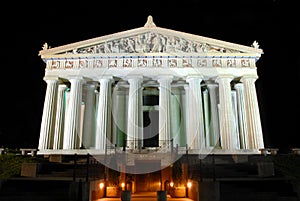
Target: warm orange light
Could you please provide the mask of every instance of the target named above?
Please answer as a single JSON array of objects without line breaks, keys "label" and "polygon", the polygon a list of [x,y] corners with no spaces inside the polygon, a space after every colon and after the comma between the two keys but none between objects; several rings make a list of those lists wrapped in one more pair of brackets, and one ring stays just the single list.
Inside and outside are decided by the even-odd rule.
[{"label": "warm orange light", "polygon": [[104,183],[101,182],[99,185],[100,189],[103,189],[104,187]]},{"label": "warm orange light", "polygon": [[123,181],[121,184],[122,189],[123,188],[125,187],[125,183]]},{"label": "warm orange light", "polygon": [[192,184],[191,182],[188,182],[187,185],[188,188],[191,188]]},{"label": "warm orange light", "polygon": [[173,187],[174,185],[174,183],[172,182],[170,182],[170,187]]}]

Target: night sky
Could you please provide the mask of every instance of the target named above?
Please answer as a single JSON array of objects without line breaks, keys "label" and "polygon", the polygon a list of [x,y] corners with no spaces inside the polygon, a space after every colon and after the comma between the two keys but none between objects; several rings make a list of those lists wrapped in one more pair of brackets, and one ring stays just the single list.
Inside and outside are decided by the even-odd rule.
[{"label": "night sky", "polygon": [[78,2],[74,1],[68,3],[60,1],[42,1],[36,4],[28,4],[27,1],[18,3],[11,1],[1,6],[1,68],[0,131],[0,146],[12,148],[29,147],[37,148],[44,100],[46,88],[46,84],[43,80],[45,65],[38,54],[45,42],[54,47],[144,26],[148,15],[152,15],[154,22],[157,26],[243,45],[250,46],[256,39],[264,53],[257,63],[258,77],[256,84],[264,137],[266,147],[275,147],[284,152],[293,147],[300,147],[300,141],[296,139],[300,136],[299,127],[299,102],[300,61],[299,50],[299,20],[296,1],[264,0],[231,0],[215,1],[188,0],[182,1],[170,0],[138,1],[112,0],[110,1],[82,1]]}]

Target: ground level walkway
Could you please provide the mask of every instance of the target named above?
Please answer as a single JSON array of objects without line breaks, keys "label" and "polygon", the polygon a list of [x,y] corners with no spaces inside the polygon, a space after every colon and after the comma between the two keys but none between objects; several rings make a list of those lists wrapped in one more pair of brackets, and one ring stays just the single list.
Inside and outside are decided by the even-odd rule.
[{"label": "ground level walkway", "polygon": [[[132,198],[131,201],[157,201],[157,196],[156,192],[140,192],[132,194]],[[194,200],[187,198],[173,198],[168,195],[167,196],[167,201],[194,201]],[[121,201],[121,198],[103,198],[95,200],[96,201]]]}]

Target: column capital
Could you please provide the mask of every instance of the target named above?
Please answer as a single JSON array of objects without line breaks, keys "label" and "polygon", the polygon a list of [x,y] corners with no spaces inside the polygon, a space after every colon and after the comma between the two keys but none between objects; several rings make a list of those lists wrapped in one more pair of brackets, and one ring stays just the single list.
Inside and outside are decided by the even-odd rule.
[{"label": "column capital", "polygon": [[70,78],[69,81],[71,84],[71,88],[74,83],[75,85],[78,84],[83,85],[86,81],[84,79],[76,78]]},{"label": "column capital", "polygon": [[216,79],[214,80],[219,83],[220,80],[225,80],[232,81],[234,77],[232,75],[220,74],[222,75],[218,75]]},{"label": "column capital", "polygon": [[203,80],[203,76],[201,75],[189,75],[186,77],[186,81],[189,82],[189,80],[196,79],[198,79],[202,81]]},{"label": "column capital", "polygon": [[42,79],[47,83],[51,83],[50,82],[54,83],[58,83],[59,84],[64,82],[61,80],[62,79],[57,76],[46,76]]},{"label": "column capital", "polygon": [[246,80],[251,80],[255,81],[259,78],[258,77],[257,75],[245,75],[241,77],[240,81],[242,82]]},{"label": "column capital", "polygon": [[60,80],[59,76],[45,76],[44,75],[43,80],[47,81],[48,80],[55,80],[59,81]]},{"label": "column capital", "polygon": [[112,84],[114,80],[113,79],[112,77],[101,77],[103,78],[99,78],[100,87],[102,86],[100,85],[108,84]]},{"label": "column capital", "polygon": [[[136,90],[137,88],[141,89],[142,82],[142,78],[144,77],[140,76],[133,76],[135,77],[131,77],[127,80],[130,86],[129,89],[133,89]],[[135,84],[135,88],[134,86]]]},{"label": "column capital", "polygon": [[88,81],[93,81],[91,80],[93,79],[82,76],[67,76],[69,77],[64,78],[71,82],[71,80],[79,80],[83,83],[86,83]]},{"label": "column capital", "polygon": [[56,85],[60,83],[60,81],[56,79],[45,79],[45,81],[48,85],[51,84],[56,84]]},{"label": "column capital", "polygon": [[106,76],[97,77],[97,81],[104,80],[113,80],[113,76],[111,75],[104,75]]},{"label": "column capital", "polygon": [[196,77],[192,76],[194,77],[188,77],[186,80],[188,84],[189,82],[189,86],[194,85],[196,85],[193,87],[196,87],[201,86],[202,78],[200,77]]}]

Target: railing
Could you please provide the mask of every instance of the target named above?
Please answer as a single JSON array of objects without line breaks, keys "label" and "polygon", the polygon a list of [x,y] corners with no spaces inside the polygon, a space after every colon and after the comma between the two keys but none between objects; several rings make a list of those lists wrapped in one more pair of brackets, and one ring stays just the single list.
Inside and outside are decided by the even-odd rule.
[{"label": "railing", "polygon": [[106,146],[105,154],[108,155],[114,154],[120,152],[132,152],[136,153],[149,152],[173,152],[176,150],[178,150],[178,144],[176,149],[176,147],[174,147],[173,140],[173,139],[169,140],[162,140],[156,141],[158,142],[152,145],[154,146],[144,146],[143,140],[124,140],[123,145],[124,146],[118,146],[116,143],[115,145],[111,144],[108,143]]},{"label": "railing", "polygon": [[85,178],[85,181],[93,180],[98,179],[102,179],[106,176],[104,176],[105,169],[104,165],[93,156],[89,154],[85,155],[80,155],[74,154],[73,159],[73,173],[72,178],[73,176],[73,181],[77,181],[75,180],[79,179]]}]

